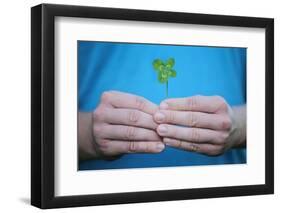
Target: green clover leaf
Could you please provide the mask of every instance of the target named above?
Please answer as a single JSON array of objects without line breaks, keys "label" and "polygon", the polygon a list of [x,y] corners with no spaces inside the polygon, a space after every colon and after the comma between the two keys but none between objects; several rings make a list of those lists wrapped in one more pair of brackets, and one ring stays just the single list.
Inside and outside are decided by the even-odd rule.
[{"label": "green clover leaf", "polygon": [[169,58],[167,61],[167,67],[172,68],[174,66],[175,62],[174,58]]},{"label": "green clover leaf", "polygon": [[176,73],[177,74],[175,70],[170,70],[169,72],[169,76],[174,77],[176,77]]},{"label": "green clover leaf", "polygon": [[162,65],[163,67],[162,61],[159,59],[157,59],[153,61],[153,66],[156,71],[160,70],[160,66]]},{"label": "green clover leaf", "polygon": [[166,61],[162,61],[161,59],[155,59],[152,64],[153,66],[153,67],[157,73],[158,77],[158,81],[163,84],[165,83],[166,85],[166,97],[168,97],[168,81],[170,77],[176,77],[176,72],[173,68],[175,64],[175,62],[174,58],[170,58]]}]

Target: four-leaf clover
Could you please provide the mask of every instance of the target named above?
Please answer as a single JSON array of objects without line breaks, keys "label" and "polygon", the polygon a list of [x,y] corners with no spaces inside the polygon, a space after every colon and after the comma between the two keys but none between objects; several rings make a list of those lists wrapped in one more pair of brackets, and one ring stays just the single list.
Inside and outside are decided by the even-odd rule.
[{"label": "four-leaf clover", "polygon": [[174,64],[175,66],[175,62],[174,58],[169,58],[166,62],[161,60],[162,59],[155,59],[153,62],[153,67],[156,71],[158,76],[158,81],[163,84],[165,83],[166,85],[166,97],[168,97],[168,81],[170,77],[176,77],[176,72],[173,68]]}]

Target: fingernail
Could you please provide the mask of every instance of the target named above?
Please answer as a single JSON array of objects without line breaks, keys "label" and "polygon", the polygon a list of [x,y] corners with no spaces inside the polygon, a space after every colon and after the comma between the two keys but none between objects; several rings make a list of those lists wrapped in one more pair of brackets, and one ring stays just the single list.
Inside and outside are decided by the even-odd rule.
[{"label": "fingernail", "polygon": [[159,112],[158,111],[155,115],[155,120],[159,122],[163,122],[165,119],[165,115],[163,113]]},{"label": "fingernail", "polygon": [[167,127],[162,125],[161,124],[158,128],[159,133],[163,133],[163,134],[167,132]]},{"label": "fingernail", "polygon": [[168,108],[168,104],[166,102],[162,102],[160,105],[160,109],[167,109]]},{"label": "fingernail", "polygon": [[158,151],[162,151],[165,147],[166,146],[162,143],[158,143],[157,146],[156,146]]}]

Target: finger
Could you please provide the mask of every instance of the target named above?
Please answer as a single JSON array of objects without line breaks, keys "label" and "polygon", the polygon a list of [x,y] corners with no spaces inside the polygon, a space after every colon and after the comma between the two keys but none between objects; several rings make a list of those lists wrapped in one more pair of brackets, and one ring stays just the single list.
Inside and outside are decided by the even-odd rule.
[{"label": "finger", "polygon": [[206,113],[199,112],[185,111],[184,111],[160,110],[155,114],[154,115],[154,120],[158,123],[166,123],[179,125],[191,127],[195,127],[211,129],[218,130],[226,130],[230,129],[231,125],[231,119],[226,116],[222,115]]},{"label": "finger", "polygon": [[222,97],[218,96],[201,96],[197,95],[199,96],[195,96],[184,98],[177,98],[164,100],[160,105],[160,109],[180,110],[191,111],[197,111],[201,112],[214,113],[218,112],[223,111],[227,112],[228,108],[228,106]]},{"label": "finger", "polygon": [[163,141],[166,144],[164,145],[170,146],[175,148],[193,152],[195,152],[203,154],[210,155],[214,156],[223,153],[223,149],[222,146],[211,144],[204,143],[200,144],[192,143],[193,142],[183,141],[179,140],[170,138],[164,138]]},{"label": "finger", "polygon": [[161,139],[155,131],[143,128],[121,125],[94,125],[94,133],[96,137],[107,139],[119,140],[140,141],[160,141]]},{"label": "finger", "polygon": [[196,143],[208,142],[216,144],[224,144],[228,136],[229,135],[225,132],[216,131],[207,129],[197,128],[191,128],[178,126],[174,125],[164,124],[160,124],[157,128],[157,132],[160,136],[172,138],[186,141],[190,141]]},{"label": "finger", "polygon": [[101,145],[100,148],[103,153],[107,155],[115,155],[127,153],[158,153],[162,151],[165,147],[165,145],[160,141],[140,141],[136,142],[132,141],[127,141],[109,140],[104,140]]},{"label": "finger", "polygon": [[108,92],[104,92],[102,96],[102,101],[111,105],[114,107],[119,108],[123,108],[136,109],[144,112],[149,114],[153,114],[157,111],[158,107],[157,105],[153,103],[142,97],[135,95],[132,94],[115,91],[112,91]]},{"label": "finger", "polygon": [[155,130],[158,126],[153,119],[152,115],[143,112],[138,110],[132,109],[109,108],[108,108],[107,108],[103,114],[103,118],[105,122],[112,124],[116,124],[132,126],[141,127],[150,129]]}]

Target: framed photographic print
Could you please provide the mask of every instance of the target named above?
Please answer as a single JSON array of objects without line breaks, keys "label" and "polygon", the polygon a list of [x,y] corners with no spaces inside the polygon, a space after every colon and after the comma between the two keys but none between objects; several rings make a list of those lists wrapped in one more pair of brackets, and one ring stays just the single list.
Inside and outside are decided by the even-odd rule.
[{"label": "framed photographic print", "polygon": [[31,77],[32,87],[31,192],[31,204],[41,208],[51,208],[190,199],[266,194],[272,194],[274,189],[274,19],[268,18],[246,17],[157,11],[43,4],[31,8]]}]

